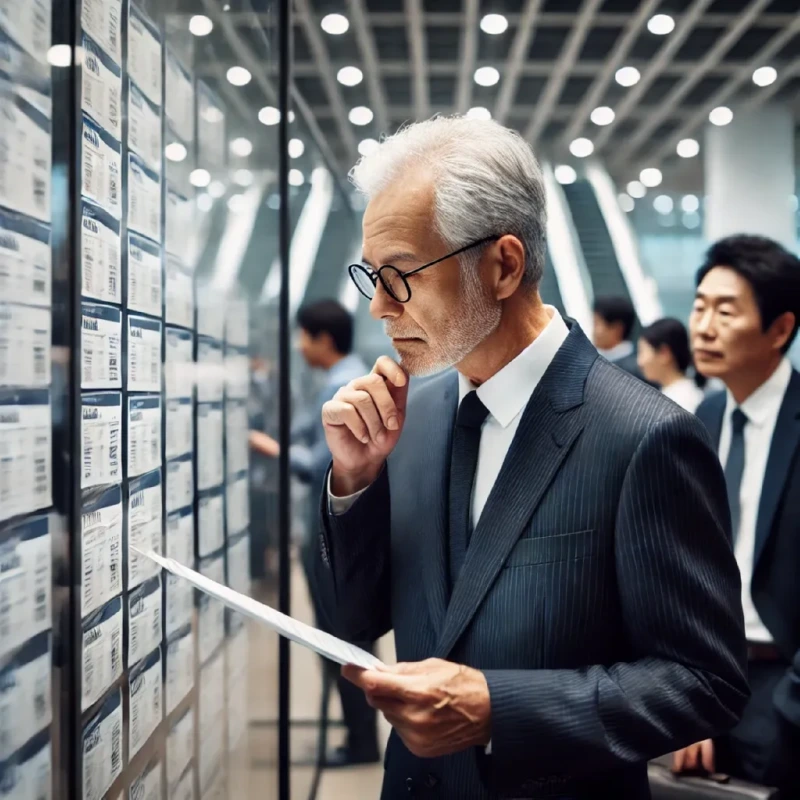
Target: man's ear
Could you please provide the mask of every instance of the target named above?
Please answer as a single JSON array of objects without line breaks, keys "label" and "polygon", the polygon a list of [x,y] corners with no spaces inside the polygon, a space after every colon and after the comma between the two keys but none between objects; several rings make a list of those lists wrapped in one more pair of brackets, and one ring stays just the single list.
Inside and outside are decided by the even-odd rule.
[{"label": "man's ear", "polygon": [[525,277],[525,271],[526,255],[524,245],[516,236],[507,235],[500,238],[493,247],[494,256],[498,275],[495,292],[498,300],[505,300],[512,296],[519,288]]}]

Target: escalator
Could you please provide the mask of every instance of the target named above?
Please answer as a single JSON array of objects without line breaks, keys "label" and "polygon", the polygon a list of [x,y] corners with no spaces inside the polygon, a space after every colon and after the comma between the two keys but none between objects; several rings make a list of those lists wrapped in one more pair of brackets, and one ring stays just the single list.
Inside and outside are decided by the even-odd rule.
[{"label": "escalator", "polygon": [[544,273],[539,288],[540,295],[544,303],[554,306],[563,317],[566,313],[554,268],[548,247],[546,254],[546,259]]}]

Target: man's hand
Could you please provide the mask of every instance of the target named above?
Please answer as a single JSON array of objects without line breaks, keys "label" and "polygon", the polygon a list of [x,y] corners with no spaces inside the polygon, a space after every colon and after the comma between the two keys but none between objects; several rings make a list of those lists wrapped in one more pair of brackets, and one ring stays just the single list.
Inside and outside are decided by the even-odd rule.
[{"label": "man's hand", "polygon": [[356,379],[338,391],[334,398],[323,406],[322,417],[327,443],[333,458],[331,485],[333,493],[338,496],[351,495],[369,486],[378,476],[387,458],[398,442],[404,424],[409,378],[399,365],[388,357],[380,357],[369,375]]},{"label": "man's hand", "polygon": [[370,704],[381,711],[413,754],[422,758],[432,758],[452,754],[470,747],[487,745],[491,737],[491,707],[488,687],[483,673],[472,668],[438,659],[429,659],[418,663],[402,663],[392,667],[383,667],[379,670],[365,670],[351,665],[343,667],[342,674],[353,683],[363,689]]},{"label": "man's hand", "polygon": [[673,772],[678,773],[689,771],[703,770],[712,775],[715,771],[714,745],[712,739],[708,739],[689,746],[673,753]]},{"label": "man's hand", "polygon": [[280,447],[278,442],[270,436],[260,431],[251,430],[249,433],[249,444],[251,449],[263,455],[273,458],[278,458],[280,451]]}]

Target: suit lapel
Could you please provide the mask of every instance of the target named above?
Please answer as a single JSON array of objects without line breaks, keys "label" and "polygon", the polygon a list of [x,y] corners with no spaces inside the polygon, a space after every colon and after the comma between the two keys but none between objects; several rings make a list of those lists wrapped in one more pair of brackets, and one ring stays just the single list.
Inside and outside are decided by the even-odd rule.
[{"label": "suit lapel", "polygon": [[458,581],[454,587],[435,655],[446,659],[473,617],[558,470],[583,426],[581,406],[586,375],[597,357],[597,353],[574,322],[571,331],[528,403],[513,442],[475,530]]},{"label": "suit lapel", "polygon": [[772,439],[762,489],[756,529],[756,538],[754,554],[754,569],[757,564],[770,533],[789,473],[793,458],[800,442],[800,373],[794,371],[781,406]]},{"label": "suit lapel", "polygon": [[711,397],[703,404],[698,408],[697,415],[700,420],[704,423],[711,437],[715,449],[718,453],[720,444],[722,427],[727,399],[727,394],[723,391]]}]

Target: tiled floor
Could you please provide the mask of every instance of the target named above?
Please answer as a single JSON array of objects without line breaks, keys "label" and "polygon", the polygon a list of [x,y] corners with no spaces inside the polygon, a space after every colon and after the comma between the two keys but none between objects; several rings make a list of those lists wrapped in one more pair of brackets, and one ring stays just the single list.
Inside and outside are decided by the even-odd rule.
[{"label": "tiled floor", "polygon": [[[270,800],[277,795],[277,730],[274,723],[277,718],[278,686],[277,664],[278,636],[263,627],[253,624],[250,631],[249,682],[249,753],[243,753],[238,764],[231,763],[231,773],[237,773],[241,780],[231,780],[231,800]],[[319,716],[321,689],[320,660],[315,654],[299,646],[291,644],[291,713],[294,720],[313,719]],[[382,765],[347,769],[323,771],[317,794],[317,800],[372,800],[379,797],[382,774]],[[310,602],[302,571],[296,563],[292,575],[292,615],[313,624]],[[293,727],[291,746],[293,762],[312,759],[315,754],[317,727]],[[313,766],[296,766],[291,770],[291,800],[307,800],[314,775]],[[379,642],[379,655],[390,662],[394,657],[391,638]],[[330,719],[340,719],[338,696],[334,689],[330,709]],[[343,730],[334,728],[329,732],[329,741],[334,745],[343,739]],[[381,734],[385,742],[389,732],[388,725],[381,718]]]}]

